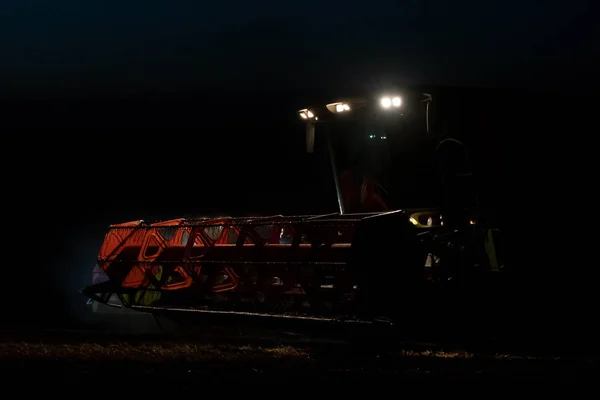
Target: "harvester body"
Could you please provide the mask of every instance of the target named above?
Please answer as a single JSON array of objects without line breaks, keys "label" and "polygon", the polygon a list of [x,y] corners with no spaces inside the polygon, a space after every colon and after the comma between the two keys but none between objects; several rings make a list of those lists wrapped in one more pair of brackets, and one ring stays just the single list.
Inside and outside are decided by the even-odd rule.
[{"label": "harvester body", "polygon": [[[404,126],[403,135],[410,131],[402,119],[379,116],[363,102],[328,104],[327,109],[339,112],[336,118],[370,143],[377,142],[365,158],[366,146],[352,140],[354,149],[336,160],[330,134],[335,133],[335,126],[308,109],[300,110],[300,115],[307,120],[307,150],[313,151],[315,126],[325,127],[338,198],[339,212],[323,215],[178,219],[157,222],[135,221],[110,226],[99,253],[97,267],[106,274],[107,280],[81,290],[96,302],[112,305],[115,297],[126,307],[153,312],[160,310],[250,314],[300,318],[317,318],[353,320],[381,316],[397,317],[435,297],[431,293],[444,293],[476,287],[481,288],[501,272],[503,264],[499,232],[487,226],[478,212],[479,207],[467,153],[462,143],[452,139],[434,140],[440,157],[445,197],[439,208],[403,209],[389,203],[383,194],[395,179],[385,176],[395,158],[386,145],[391,141],[406,147],[406,140],[387,135],[385,125]],[[407,115],[423,124],[423,133],[430,134],[429,105],[432,95],[424,95],[425,101],[414,101]],[[353,105],[363,106],[360,127],[347,118],[347,111],[361,111]],[[359,149],[363,162],[355,163]],[[424,109],[424,115],[413,110]],[[382,148],[387,158],[380,157]]]}]

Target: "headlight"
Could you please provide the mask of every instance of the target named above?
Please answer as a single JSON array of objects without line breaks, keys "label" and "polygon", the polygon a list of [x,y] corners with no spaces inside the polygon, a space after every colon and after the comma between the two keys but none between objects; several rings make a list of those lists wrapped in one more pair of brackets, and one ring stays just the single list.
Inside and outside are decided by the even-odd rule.
[{"label": "headlight", "polygon": [[390,96],[385,96],[381,98],[380,103],[381,107],[385,108],[386,109],[393,107],[397,108],[401,106],[402,102],[402,101],[401,97],[397,96],[389,97]]},{"label": "headlight", "polygon": [[350,111],[351,109],[350,105],[346,103],[341,102],[337,102],[335,103],[331,103],[326,105],[326,107],[330,112],[334,113],[338,113]]},{"label": "headlight", "polygon": [[299,114],[302,119],[316,119],[314,113],[311,111],[307,109],[303,109],[298,111]]}]

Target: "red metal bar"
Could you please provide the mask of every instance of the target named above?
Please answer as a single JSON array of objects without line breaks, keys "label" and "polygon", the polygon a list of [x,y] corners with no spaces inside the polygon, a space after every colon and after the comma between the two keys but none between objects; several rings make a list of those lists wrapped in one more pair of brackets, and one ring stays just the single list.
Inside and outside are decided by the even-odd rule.
[{"label": "red metal bar", "polygon": [[267,281],[285,276],[283,287],[288,291],[301,280],[303,275],[311,274],[311,265],[328,266],[339,271],[343,269],[350,256],[349,252],[356,225],[361,219],[374,214],[336,216],[275,216],[251,219],[245,218],[222,218],[195,220],[177,219],[155,223],[136,221],[110,226],[99,254],[98,264],[112,281],[124,288],[150,288],[164,290],[178,290],[194,287],[215,292],[236,291],[244,281],[247,287],[264,288]]}]

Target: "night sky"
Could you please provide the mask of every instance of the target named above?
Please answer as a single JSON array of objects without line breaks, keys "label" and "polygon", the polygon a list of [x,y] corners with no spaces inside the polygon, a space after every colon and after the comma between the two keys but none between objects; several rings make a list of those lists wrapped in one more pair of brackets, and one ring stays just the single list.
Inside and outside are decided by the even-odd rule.
[{"label": "night sky", "polygon": [[[91,278],[91,270],[107,224],[126,220],[196,214],[293,213],[336,210],[330,175],[303,152],[303,127],[297,124],[295,111],[311,99],[358,91],[373,92],[394,85],[436,85],[466,87],[515,88],[516,99],[524,88],[553,92],[592,92],[599,87],[598,23],[592,19],[592,1],[369,1],[287,3],[279,1],[230,2],[166,1],[49,1],[5,0],[0,3],[0,96],[5,149],[19,164],[9,163],[5,180],[6,192],[16,193],[8,213],[24,230],[41,223],[47,231],[34,257],[27,241],[14,250],[15,261],[27,253],[31,288],[43,289],[48,298],[77,298],[76,290]],[[491,107],[498,111],[496,133],[502,129],[512,132],[509,138],[489,133],[496,155],[479,158],[497,161],[488,173],[505,184],[526,164],[543,165],[523,152],[531,129],[540,128],[540,114],[550,112],[538,103],[544,95],[535,98],[535,110],[522,100],[520,113],[498,101]],[[571,99],[569,114],[562,109],[560,115],[577,115],[580,101]],[[504,168],[505,161],[518,153],[523,163]],[[36,309],[37,300],[26,300],[23,315]],[[558,125],[543,117],[545,132]],[[518,201],[512,194],[502,193],[513,204]],[[518,185],[529,186],[531,174]]]},{"label": "night sky", "polygon": [[153,90],[174,91],[207,86],[252,87],[255,80],[268,80],[271,85],[298,85],[298,75],[308,76],[314,85],[320,85],[316,77],[334,79],[339,86],[350,80],[370,85],[390,80],[460,85],[564,86],[592,79],[597,68],[597,40],[598,26],[592,22],[591,1],[575,0],[567,2],[553,1],[418,1],[326,2],[308,1],[297,4],[273,1],[244,2],[240,1],[217,2],[173,1],[105,1],[89,2],[69,0],[58,2],[49,1],[5,0],[0,6],[0,36],[3,62],[0,68],[0,89],[17,93],[110,91],[129,92]]}]

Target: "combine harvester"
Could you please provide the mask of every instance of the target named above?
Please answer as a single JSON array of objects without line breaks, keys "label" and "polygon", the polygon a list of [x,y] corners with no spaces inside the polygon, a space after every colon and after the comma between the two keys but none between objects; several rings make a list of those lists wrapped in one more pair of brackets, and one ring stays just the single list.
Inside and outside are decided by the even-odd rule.
[{"label": "combine harvester", "polygon": [[[467,298],[476,305],[495,296],[493,288],[502,272],[502,262],[497,253],[500,239],[498,231],[486,225],[478,205],[467,153],[463,145],[454,139],[440,139],[431,132],[430,118],[432,95],[420,92],[406,92],[402,96],[394,94],[375,99],[361,98],[298,110],[299,117],[306,125],[306,151],[313,154],[316,140],[326,139],[338,198],[339,212],[324,215],[276,216],[248,218],[213,218],[179,219],[155,222],[135,221],[110,226],[98,255],[98,266],[109,279],[85,288],[81,292],[95,302],[159,314],[174,312],[247,315],[260,317],[353,322],[398,321],[414,316],[458,306],[455,300]],[[380,183],[393,161],[382,162],[381,151],[409,133],[421,135],[434,143],[445,195],[438,208],[406,209],[389,207],[393,195]],[[341,131],[344,141],[356,144],[343,153],[333,152]],[[353,152],[362,154],[360,166],[351,162]]]}]

